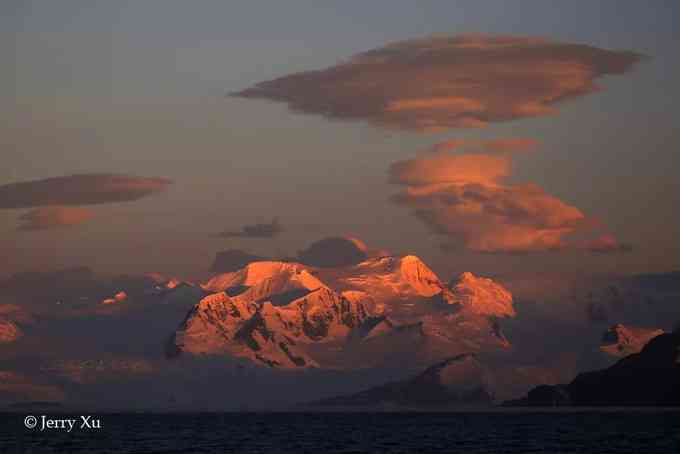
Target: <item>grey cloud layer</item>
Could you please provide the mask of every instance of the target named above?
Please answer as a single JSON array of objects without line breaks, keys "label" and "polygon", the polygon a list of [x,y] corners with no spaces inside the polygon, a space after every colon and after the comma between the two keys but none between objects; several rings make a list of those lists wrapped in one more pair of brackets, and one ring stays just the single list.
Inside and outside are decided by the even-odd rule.
[{"label": "grey cloud layer", "polygon": [[0,209],[25,208],[59,205],[65,206],[98,204],[133,201],[165,189],[172,181],[165,178],[154,178],[107,174],[80,174],[9,184],[0,186]]},{"label": "grey cloud layer", "polygon": [[399,42],[360,54],[343,63],[321,70],[296,73],[261,83],[232,95],[247,98],[259,98],[284,102],[294,111],[322,115],[329,118],[365,120],[380,126],[423,131],[484,126],[488,123],[547,115],[555,112],[557,103],[598,90],[594,80],[606,75],[625,73],[643,56],[629,51],[612,51],[585,45],[554,42],[544,39],[510,36],[464,35],[453,37],[437,37]]}]

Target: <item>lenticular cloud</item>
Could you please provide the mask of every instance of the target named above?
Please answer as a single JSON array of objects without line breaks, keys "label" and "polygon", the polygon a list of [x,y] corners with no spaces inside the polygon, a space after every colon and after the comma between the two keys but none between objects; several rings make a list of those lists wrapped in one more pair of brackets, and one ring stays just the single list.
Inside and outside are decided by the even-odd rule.
[{"label": "lenticular cloud", "polygon": [[354,56],[350,60],[325,69],[295,73],[258,84],[232,95],[247,98],[258,98],[284,102],[294,111],[322,115],[331,119],[364,120],[376,125],[393,128],[422,131],[482,127],[489,123],[554,114],[560,102],[590,93],[598,89],[595,81],[603,76],[624,73],[643,57],[631,51],[613,51],[580,44],[561,43],[544,39],[514,36],[464,35],[452,37],[436,37],[398,42]]}]

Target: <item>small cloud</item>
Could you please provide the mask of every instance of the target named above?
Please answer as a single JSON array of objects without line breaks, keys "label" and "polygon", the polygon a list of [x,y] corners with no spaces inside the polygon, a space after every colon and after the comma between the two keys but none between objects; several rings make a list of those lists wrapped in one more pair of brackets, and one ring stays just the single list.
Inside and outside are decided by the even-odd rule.
[{"label": "small cloud", "polygon": [[260,223],[252,225],[247,225],[242,227],[241,231],[226,231],[218,234],[219,237],[228,238],[272,238],[280,234],[284,230],[276,218],[274,218],[271,223]]},{"label": "small cloud", "polygon": [[561,102],[589,94],[599,89],[595,82],[603,76],[626,73],[643,57],[639,54],[628,51],[614,51],[581,44],[574,44],[521,36],[464,35],[451,37],[435,37],[398,42],[354,56],[347,61],[325,69],[295,73],[261,83],[231,95],[247,98],[259,98],[286,103],[292,111],[321,115],[331,119],[362,120],[384,127],[422,131],[440,131],[452,128],[479,128],[491,123],[555,114]]},{"label": "small cloud", "polygon": [[33,231],[75,226],[89,221],[93,217],[93,213],[89,209],[78,207],[49,206],[51,207],[43,207],[32,210],[18,217],[20,224],[16,230],[23,231]]},{"label": "small cloud", "polygon": [[596,254],[607,254],[631,252],[632,250],[632,246],[626,243],[622,243],[614,236],[610,234],[604,234],[597,238],[591,240],[584,243],[584,249]]},{"label": "small cloud", "polygon": [[312,243],[308,248],[299,252],[299,261],[304,264],[313,266],[324,267],[333,267],[348,266],[360,263],[369,257],[369,252],[367,247],[362,241],[352,237],[329,237]]},{"label": "small cloud", "polygon": [[165,189],[173,182],[166,178],[155,178],[108,174],[80,174],[74,175],[0,185],[0,209],[27,208],[46,206],[73,206],[134,201]]}]

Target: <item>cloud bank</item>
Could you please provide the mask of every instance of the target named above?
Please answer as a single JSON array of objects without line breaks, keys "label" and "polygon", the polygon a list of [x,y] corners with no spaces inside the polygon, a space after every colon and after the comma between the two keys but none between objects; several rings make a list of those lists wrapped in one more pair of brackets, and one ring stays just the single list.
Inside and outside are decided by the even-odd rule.
[{"label": "cloud bank", "polygon": [[124,175],[106,174],[80,174],[74,175],[0,185],[0,209],[27,208],[58,205],[65,206],[72,206],[133,201],[163,190],[173,182],[168,179],[162,178],[137,177]]},{"label": "cloud bank", "polygon": [[628,51],[613,51],[580,44],[561,43],[544,39],[518,36],[462,35],[451,37],[435,37],[398,42],[354,56],[347,61],[322,70],[300,72],[263,82],[231,95],[246,98],[259,98],[286,103],[292,111],[322,115],[330,119],[364,120],[376,125],[393,128],[422,131],[460,128],[483,127],[489,123],[554,114],[560,102],[582,96],[598,90],[595,81],[603,76],[624,73],[643,57],[639,54]]}]

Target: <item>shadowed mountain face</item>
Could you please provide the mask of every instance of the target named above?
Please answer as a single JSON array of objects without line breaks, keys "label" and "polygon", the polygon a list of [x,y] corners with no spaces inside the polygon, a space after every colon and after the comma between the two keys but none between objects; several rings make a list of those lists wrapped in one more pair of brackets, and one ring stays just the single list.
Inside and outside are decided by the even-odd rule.
[{"label": "shadowed mountain face", "polygon": [[295,368],[299,367],[344,368],[368,367],[399,360],[417,364],[439,360],[467,350],[482,351],[507,347],[508,343],[498,329],[497,317],[514,316],[511,294],[488,279],[478,279],[466,272],[459,284],[466,287],[465,298],[443,285],[435,274],[416,256],[370,258],[353,266],[330,268],[315,268],[297,263],[275,262],[254,262],[235,272],[216,275],[203,285],[203,289],[213,293],[197,303],[171,338],[169,351],[173,357],[181,353],[197,355],[225,355],[244,358],[272,367]]},{"label": "shadowed mountain face", "polygon": [[490,404],[493,400],[493,396],[488,385],[488,373],[474,354],[462,354],[443,361],[428,368],[423,372],[409,380],[390,383],[350,395],[331,398],[322,400],[313,405],[323,407],[366,407],[387,406],[413,408],[445,408],[450,406]]},{"label": "shadowed mountain face", "polygon": [[661,334],[653,338],[640,352],[629,355],[607,369],[579,374],[569,385],[541,386],[531,391],[526,399],[513,403],[518,405],[541,406],[569,405],[584,406],[680,406],[680,331],[669,334]]}]

